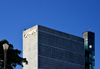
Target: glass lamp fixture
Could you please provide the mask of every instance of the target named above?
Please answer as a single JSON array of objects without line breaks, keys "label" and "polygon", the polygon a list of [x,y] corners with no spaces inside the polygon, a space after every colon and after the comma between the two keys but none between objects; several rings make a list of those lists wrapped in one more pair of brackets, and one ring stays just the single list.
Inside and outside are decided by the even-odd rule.
[{"label": "glass lamp fixture", "polygon": [[5,43],[4,45],[3,43],[3,47],[4,51],[7,51],[9,47],[9,45]]}]

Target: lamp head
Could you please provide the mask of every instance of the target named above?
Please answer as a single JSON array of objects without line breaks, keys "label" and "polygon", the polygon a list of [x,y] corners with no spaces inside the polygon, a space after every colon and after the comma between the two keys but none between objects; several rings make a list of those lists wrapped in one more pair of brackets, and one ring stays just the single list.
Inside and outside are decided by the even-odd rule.
[{"label": "lamp head", "polygon": [[9,47],[10,46],[6,43],[2,45],[4,46],[3,47],[4,51],[7,51]]}]

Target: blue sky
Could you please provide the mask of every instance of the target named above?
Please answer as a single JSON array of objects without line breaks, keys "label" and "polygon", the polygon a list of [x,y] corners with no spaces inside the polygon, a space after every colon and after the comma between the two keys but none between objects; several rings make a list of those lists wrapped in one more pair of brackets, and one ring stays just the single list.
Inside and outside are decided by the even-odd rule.
[{"label": "blue sky", "polygon": [[[96,63],[95,69],[100,69],[100,48],[99,44],[100,34],[100,1],[98,0],[0,0],[0,34],[0,40],[5,39],[6,39],[12,44],[13,44],[15,49],[18,49],[22,51],[23,47],[22,49],[23,42],[22,38],[22,34],[25,28],[26,29],[27,29],[38,24],[44,26],[61,31],[74,35],[81,37],[82,37],[82,33],[85,31],[89,31],[89,27],[91,27],[91,31],[95,33],[95,50],[96,60],[95,65]],[[21,66],[17,66],[16,69],[22,69],[22,67]],[[22,54],[21,55],[22,57]]]}]

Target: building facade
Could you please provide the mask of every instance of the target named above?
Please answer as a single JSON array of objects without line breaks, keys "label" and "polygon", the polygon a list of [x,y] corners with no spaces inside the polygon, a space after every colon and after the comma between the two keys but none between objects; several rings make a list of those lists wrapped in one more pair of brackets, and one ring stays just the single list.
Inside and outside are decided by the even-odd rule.
[{"label": "building facade", "polygon": [[24,64],[24,65],[23,69],[85,69],[85,54],[84,43],[84,39],[79,37],[75,36],[62,32],[52,29],[38,25],[35,26],[24,31],[23,32],[23,56],[25,59],[26,57],[28,61],[28,65]]},{"label": "building facade", "polygon": [[83,34],[84,41],[85,53],[85,69],[95,69],[95,34],[93,32],[89,31],[85,32]]}]

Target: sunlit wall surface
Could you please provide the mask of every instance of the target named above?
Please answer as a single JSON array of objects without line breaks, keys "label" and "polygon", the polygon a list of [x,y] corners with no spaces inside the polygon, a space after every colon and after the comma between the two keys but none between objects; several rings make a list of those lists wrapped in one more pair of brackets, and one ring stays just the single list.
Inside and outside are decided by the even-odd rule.
[{"label": "sunlit wall surface", "polygon": [[88,31],[84,33],[83,34],[84,41],[85,53],[85,69],[95,69],[95,34],[92,32]]},{"label": "sunlit wall surface", "polygon": [[85,58],[84,43],[84,39],[79,37],[64,33],[59,31],[44,27],[39,25],[38,28],[38,65],[39,69],[85,69]]}]

